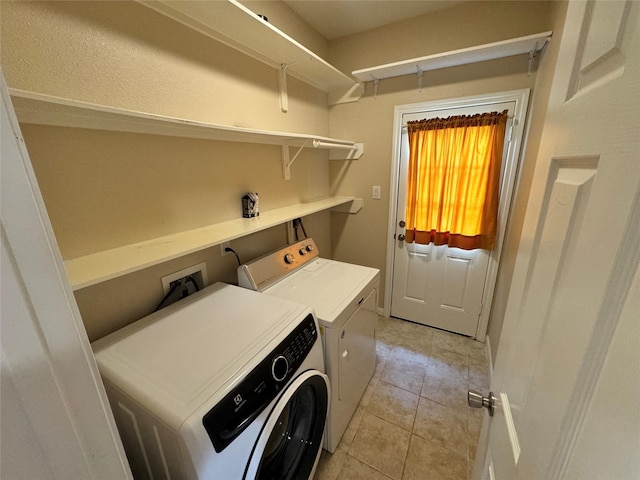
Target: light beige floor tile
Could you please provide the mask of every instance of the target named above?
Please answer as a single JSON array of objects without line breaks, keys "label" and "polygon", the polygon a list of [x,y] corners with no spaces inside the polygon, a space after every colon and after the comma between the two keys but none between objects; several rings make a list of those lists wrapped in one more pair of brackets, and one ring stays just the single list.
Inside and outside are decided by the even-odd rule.
[{"label": "light beige floor tile", "polygon": [[365,413],[349,451],[350,455],[396,480],[400,480],[407,451],[409,444],[410,432],[403,429],[373,415]]},{"label": "light beige floor tile", "polygon": [[468,423],[467,412],[456,408],[451,408],[421,397],[419,403],[414,426],[413,433],[423,438],[428,439],[438,444],[443,447],[457,452],[466,457],[468,450]]},{"label": "light beige floor tile", "polygon": [[459,378],[432,376],[427,372],[425,377],[420,395],[443,405],[462,410],[464,413],[468,409],[467,400],[467,394],[468,388],[466,384],[461,382]]},{"label": "light beige floor tile", "polygon": [[463,336],[441,331],[435,331],[433,337],[432,345],[434,349],[440,349],[460,354],[468,357],[472,342],[475,342],[471,339]]},{"label": "light beige floor tile", "polygon": [[405,429],[411,431],[413,426],[418,404],[419,396],[415,394],[385,382],[381,381],[377,385],[367,408],[368,412]]},{"label": "light beige floor tile", "polygon": [[466,480],[468,473],[466,457],[443,447],[435,443],[413,435],[410,444],[403,476],[401,480]]},{"label": "light beige floor tile", "polygon": [[392,352],[379,379],[413,393],[420,394],[425,371],[424,357],[420,356],[401,347],[396,347]]},{"label": "light beige floor tile", "polygon": [[348,456],[346,452],[342,450],[336,449],[336,451],[332,454],[325,450],[323,450],[316,469],[314,480],[336,480],[340,471]]},{"label": "light beige floor tile", "polygon": [[471,462],[475,461],[480,434],[485,413],[485,409],[474,409],[468,408],[468,424],[469,436],[468,457]]},{"label": "light beige floor tile", "polygon": [[470,345],[469,354],[470,359],[471,359],[487,362],[486,344],[476,341],[472,341]]},{"label": "light beige floor tile", "polygon": [[354,439],[358,429],[363,417],[365,410],[363,406],[359,405],[353,415],[338,445],[337,449],[342,449],[348,451]]},{"label": "light beige floor tile", "polygon": [[489,378],[488,366],[486,361],[478,361],[472,359],[469,364],[469,383],[481,387],[485,388],[489,388],[490,381]]},{"label": "light beige floor tile", "polygon": [[428,379],[438,379],[452,383],[456,383],[463,387],[468,387],[469,363],[469,359],[461,355],[452,352],[442,351],[433,351],[426,362],[425,377],[425,381]]},{"label": "light beige floor tile", "polygon": [[387,476],[353,457],[349,456],[348,457],[341,470],[338,477],[338,480],[390,480],[390,477]]}]

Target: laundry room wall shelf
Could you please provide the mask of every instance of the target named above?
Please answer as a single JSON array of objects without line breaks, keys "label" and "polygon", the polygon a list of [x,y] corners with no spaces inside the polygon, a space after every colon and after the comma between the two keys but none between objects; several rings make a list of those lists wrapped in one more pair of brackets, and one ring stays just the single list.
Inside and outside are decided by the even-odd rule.
[{"label": "laundry room wall shelf", "polygon": [[482,45],[405,60],[353,71],[352,75],[364,82],[369,81],[376,81],[382,79],[411,74],[416,74],[421,78],[422,72],[512,56],[529,53],[530,66],[540,50],[547,44],[552,34],[551,30],[540,33],[496,42]]},{"label": "laundry room wall shelf", "polygon": [[328,92],[330,105],[358,101],[364,90],[362,85],[330,64],[313,52],[251,11],[236,0],[200,1],[136,0],[140,3],[190,28],[225,44],[277,69],[280,80],[281,107],[285,112],[287,102],[286,75],[290,75],[323,91]]},{"label": "laundry room wall shelf", "polygon": [[[357,159],[362,153],[364,145],[345,140],[304,134],[268,131],[220,125],[115,108],[15,89],[9,89],[14,107],[20,123],[151,134],[236,142],[281,145],[283,152],[283,169],[286,160],[290,168],[289,147],[298,147],[297,153],[303,148],[322,148],[330,150],[331,157],[342,152],[342,158]],[[83,256],[64,260],[71,287],[75,290],[90,286],[253,233],[311,214],[341,206],[349,213],[357,213],[362,205],[354,197],[336,196],[306,203],[301,203],[261,213],[259,218],[232,220]]]},{"label": "laundry room wall shelf", "polygon": [[358,159],[362,155],[364,147],[362,143],[314,135],[271,131],[222,125],[116,108],[16,89],[9,89],[14,107],[20,123],[70,127],[150,134],[249,143],[256,143],[282,146],[283,168],[283,178],[290,179],[289,169],[293,161],[290,155],[290,147],[297,147],[296,157],[302,148],[318,148],[330,150],[330,159]]},{"label": "laundry room wall shelf", "polygon": [[[259,213],[260,217],[235,219],[145,241],[91,254],[64,261],[69,281],[74,291],[134,272],[173,259],[282,224],[295,219],[340,206],[345,206],[347,211],[352,203],[357,203],[359,199],[346,196],[336,196],[305,203],[301,203]],[[359,209],[353,208],[351,214]]]}]

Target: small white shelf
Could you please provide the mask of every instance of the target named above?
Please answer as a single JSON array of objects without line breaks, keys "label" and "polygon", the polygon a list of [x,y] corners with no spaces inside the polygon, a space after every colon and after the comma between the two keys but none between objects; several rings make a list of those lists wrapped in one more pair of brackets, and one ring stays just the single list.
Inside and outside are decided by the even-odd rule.
[{"label": "small white shelf", "polygon": [[112,249],[64,261],[70,284],[76,290],[103,282],[201,250],[285,223],[295,218],[302,217],[343,205],[347,207],[358,200],[353,197],[343,196],[335,196],[307,203],[301,203],[260,213],[259,217],[249,219],[240,218],[215,224]]},{"label": "small white shelf", "polygon": [[285,64],[287,73],[329,94],[329,103],[333,104],[357,101],[363,93],[363,86],[331,65],[323,59],[286,34],[262,19],[256,14],[235,0],[197,1],[169,0],[136,0],[140,3],[190,28],[217,40],[279,70]]},{"label": "small white shelf", "polygon": [[362,81],[369,81],[411,74],[418,74],[422,72],[495,59],[528,53],[535,54],[543,48],[550,39],[552,32],[548,31],[542,33],[510,39],[493,43],[446,52],[368,68],[351,72],[357,78]]}]

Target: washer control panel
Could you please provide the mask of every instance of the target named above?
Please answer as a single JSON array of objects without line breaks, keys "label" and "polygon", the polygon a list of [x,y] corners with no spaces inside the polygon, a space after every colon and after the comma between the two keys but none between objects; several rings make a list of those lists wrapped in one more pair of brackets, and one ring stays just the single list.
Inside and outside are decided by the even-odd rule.
[{"label": "washer control panel", "polygon": [[216,405],[203,417],[203,425],[209,436],[216,452],[221,452],[260,414],[283,389],[301,365],[318,338],[318,333],[315,319],[310,313],[287,337],[248,374]]}]

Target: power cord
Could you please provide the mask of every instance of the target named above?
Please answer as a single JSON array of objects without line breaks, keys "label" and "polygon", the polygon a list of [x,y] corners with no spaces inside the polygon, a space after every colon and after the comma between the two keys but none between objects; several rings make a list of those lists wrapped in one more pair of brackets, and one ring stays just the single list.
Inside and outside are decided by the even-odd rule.
[{"label": "power cord", "polygon": [[[198,284],[197,280],[191,275],[188,275],[184,280],[184,284],[182,279],[176,280],[170,283],[170,289],[161,301],[157,306],[154,312],[159,310],[178,300],[185,298],[190,295],[189,290],[188,283],[192,283],[196,292],[202,288]],[[178,294],[182,295],[169,303],[167,303],[169,299],[171,299],[178,290],[178,289],[182,287],[182,291]]]},{"label": "power cord", "polygon": [[292,223],[296,240],[297,241],[299,241],[298,227],[300,227],[304,236],[305,239],[308,238],[307,234],[305,229],[301,218],[297,218],[292,221]]},{"label": "power cord", "polygon": [[236,251],[229,247],[226,247],[225,250],[225,252],[230,252],[234,254],[237,260],[239,266],[242,265],[241,261]]}]

